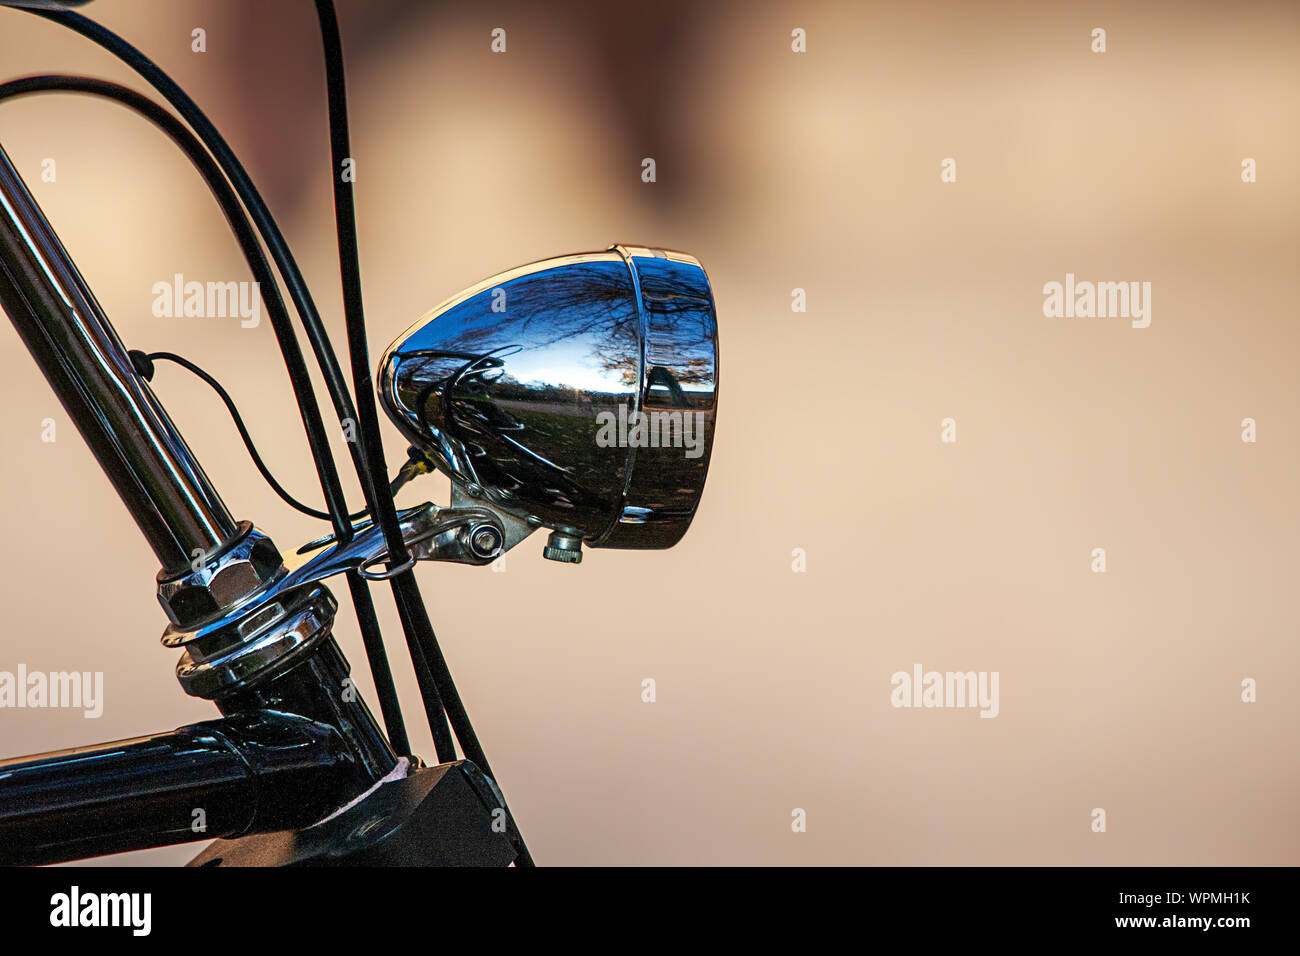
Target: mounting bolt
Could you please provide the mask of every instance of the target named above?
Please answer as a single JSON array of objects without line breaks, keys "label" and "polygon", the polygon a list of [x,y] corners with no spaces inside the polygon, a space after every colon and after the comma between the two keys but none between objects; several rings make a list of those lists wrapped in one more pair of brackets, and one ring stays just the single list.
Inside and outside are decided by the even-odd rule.
[{"label": "mounting bolt", "polygon": [[477,557],[485,559],[497,556],[503,544],[503,537],[500,531],[493,525],[484,524],[475,526],[470,530],[469,539],[470,549]]}]

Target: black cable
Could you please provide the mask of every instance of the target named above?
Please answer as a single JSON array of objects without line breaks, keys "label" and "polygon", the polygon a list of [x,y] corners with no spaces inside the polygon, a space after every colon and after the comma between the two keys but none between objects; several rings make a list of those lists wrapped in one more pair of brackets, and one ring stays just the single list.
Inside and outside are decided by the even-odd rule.
[{"label": "black cable", "polygon": [[345,575],[366,654],[369,663],[384,724],[391,744],[396,753],[405,756],[412,752],[381,631],[368,582],[353,570]]},{"label": "black cable", "polygon": [[[336,223],[345,316],[355,396],[360,416],[358,431],[371,472],[370,485],[376,490],[386,478],[366,336],[353,191],[355,165],[350,146],[343,51],[333,0],[315,0],[326,66]],[[433,673],[441,699],[465,755],[487,775],[495,778],[455,685],[432,628],[413,573],[406,572],[393,580],[393,588],[405,626],[408,617],[419,639],[420,649]],[[369,498],[376,522],[384,529],[392,567],[404,562],[408,557],[391,497],[386,499],[375,490]],[[531,857],[516,825],[514,835],[519,865],[532,865]],[[353,176],[343,176],[344,165],[351,163]]]},{"label": "black cable", "polygon": [[[356,432],[365,467],[357,466],[364,494],[385,537],[390,567],[402,566],[409,558],[391,498],[386,501],[377,491],[383,476],[383,456],[370,371],[360,285],[351,178],[343,177],[343,163],[351,161],[348,139],[345,87],[343,83],[341,44],[332,5],[316,4],[326,60],[332,171],[345,317],[354,388],[363,417],[358,418]],[[470,730],[474,756],[461,734],[460,717],[450,699],[458,699],[441,655],[412,573],[398,574],[390,583],[431,724],[436,754],[441,763],[457,759],[446,718],[455,726],[467,756],[477,763],[482,754]]]},{"label": "black cable", "polygon": [[340,520],[346,521],[347,512],[310,378],[287,311],[270,267],[235,193],[202,144],[183,124],[156,102],[125,86],[95,78],[60,75],[39,75],[21,78],[0,84],[0,100],[41,92],[74,92],[105,98],[131,109],[150,121],[170,138],[186,155],[209,187],[232,231],[256,280],[281,347],[313,455],[325,465],[321,479],[327,501],[337,505]]},{"label": "black cable", "polygon": [[[232,398],[224,387],[210,374],[194,363],[174,353],[162,351],[145,354],[133,349],[129,354],[139,371],[141,366],[136,360],[136,356],[143,356],[151,363],[159,359],[172,362],[188,370],[209,385],[223,401],[231,416],[250,456],[259,472],[280,498],[296,510],[317,519],[329,520],[331,516],[327,513],[313,508],[300,502],[285,489],[273,475],[258,452],[242,418]],[[369,513],[364,509],[347,516],[352,523]],[[144,374],[147,380],[151,378],[151,374]]]},{"label": "black cable", "polygon": [[[336,465],[327,441],[319,408],[303,355],[273,274],[236,194],[216,163],[191,131],[156,102],[124,86],[95,78],[55,75],[37,75],[0,84],[0,100],[39,92],[64,91],[94,95],[118,102],[150,120],[182,150],[201,175],[223,213],[258,284],[281,349],[336,533],[352,536]],[[398,753],[410,753],[410,746],[369,591],[361,577],[349,572],[348,579],[389,740]]]},{"label": "black cable", "polygon": [[[323,520],[330,520],[331,515],[302,503],[288,492],[272,474],[258,451],[233,399],[225,388],[210,374],[193,362],[179,355],[166,351],[147,353],[137,350],[129,350],[128,354],[138,374],[148,381],[152,381],[155,360],[170,361],[186,369],[209,385],[223,401],[256,468],[280,498],[300,513]],[[422,455],[410,459],[389,483],[390,494],[394,495],[413,475],[422,472],[410,470],[412,465],[421,465],[423,459]],[[348,516],[349,521],[355,523],[369,514],[368,509],[361,509]],[[326,541],[336,541],[337,537],[331,536]],[[419,455],[418,450],[412,449],[413,455]]]},{"label": "black cable", "polygon": [[[301,272],[268,207],[230,146],[200,108],[168,75],[143,53],[124,39],[96,22],[72,11],[24,7],[16,8],[64,26],[99,45],[120,59],[140,75],[164,97],[190,126],[218,164],[256,225],[285,284],[307,335],[341,424],[357,421],[352,399],[335,354]],[[363,471],[362,448],[358,442],[347,442],[359,471]],[[349,540],[353,532],[345,521],[335,532]]]},{"label": "black cable", "polygon": [[[138,372],[147,380],[151,380],[153,372],[152,363],[158,360],[170,361],[188,370],[209,385],[223,401],[231,415],[249,453],[262,476],[285,501],[298,510],[321,517],[329,517],[296,501],[275,479],[259,455],[232,398],[216,379],[196,364],[174,353],[162,351],[145,354],[136,349],[128,353]],[[371,601],[367,600],[357,605],[359,618],[367,614],[370,621],[362,620],[362,634],[378,633],[378,621]],[[416,668],[418,681],[432,682],[432,677],[417,643],[412,652],[420,655]],[[445,752],[453,753],[451,740],[449,735],[441,741]],[[439,723],[434,715],[430,717],[433,727]],[[364,510],[351,517],[358,518],[368,513]],[[409,741],[407,741],[402,753],[409,752]],[[404,608],[399,604],[399,613],[404,613]]]},{"label": "black cable", "polygon": [[[201,109],[172,79],[137,48],[104,27],[74,12],[34,8],[18,8],[66,27],[106,49],[132,68],[164,96],[191,126],[216,159],[256,223],[295,304],[341,424],[359,425],[352,400],[332,347],[298,266],[269,210],[240,161]],[[349,442],[349,450],[371,510],[382,507],[383,498],[375,493],[362,442]],[[408,573],[397,576],[392,585],[397,603],[418,601],[418,591],[403,582],[412,579]],[[427,714],[443,714],[442,699],[429,697],[430,691],[436,695],[436,683],[420,682]],[[432,631],[416,634],[409,630],[421,622],[407,613],[402,618],[408,644],[428,638]],[[448,737],[444,716],[432,730],[436,746]],[[341,541],[350,540],[354,532],[349,525],[335,529]],[[377,516],[386,536],[392,535],[392,522],[383,514]],[[396,548],[389,544],[390,557],[405,552],[404,543],[399,541]],[[419,615],[427,622],[427,614],[421,605]],[[418,677],[420,661],[412,654]],[[444,760],[443,749],[439,748],[439,760]]]},{"label": "black cable", "polygon": [[394,597],[412,665],[415,671],[436,754],[441,764],[456,760],[455,749],[437,681],[425,655],[406,602],[401,599],[394,579],[393,586]]}]

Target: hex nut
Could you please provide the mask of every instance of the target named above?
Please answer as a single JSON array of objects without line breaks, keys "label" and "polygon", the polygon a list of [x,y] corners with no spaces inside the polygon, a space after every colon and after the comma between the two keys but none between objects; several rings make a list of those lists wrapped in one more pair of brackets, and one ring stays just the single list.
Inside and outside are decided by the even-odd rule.
[{"label": "hex nut", "polygon": [[171,622],[181,627],[194,627],[235,607],[287,572],[278,549],[269,538],[246,521],[239,524],[239,533],[233,542],[214,554],[205,556],[197,570],[191,568],[179,575],[167,576],[161,571],[158,576],[158,599]]}]

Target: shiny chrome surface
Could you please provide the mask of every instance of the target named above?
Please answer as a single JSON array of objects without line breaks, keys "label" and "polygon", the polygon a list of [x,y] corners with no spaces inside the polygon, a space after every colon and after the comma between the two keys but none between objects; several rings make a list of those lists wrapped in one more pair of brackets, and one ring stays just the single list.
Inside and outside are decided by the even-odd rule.
[{"label": "shiny chrome surface", "polygon": [[207,636],[206,640],[189,642],[176,668],[177,679],[189,696],[214,699],[285,668],[331,633],[337,604],[330,591],[321,584],[313,587],[303,586],[280,594],[275,601]]},{"label": "shiny chrome surface", "polygon": [[237,535],[236,523],[148,385],[137,375],[118,336],[5,153],[0,148],[0,303],[151,545],[166,574],[183,573],[196,553],[218,552]]},{"label": "shiny chrome surface", "polygon": [[525,521],[578,536],[590,547],[665,548],[677,543],[690,524],[705,483],[716,415],[718,364],[716,311],[708,278],[697,260],[681,253],[617,245],[608,250],[543,260],[488,279],[430,312],[389,347],[379,365],[379,394],[386,411],[402,432],[429,454],[461,493]]},{"label": "shiny chrome surface", "polygon": [[194,626],[245,603],[262,588],[285,573],[282,559],[273,542],[248,521],[238,523],[236,538],[218,553],[199,556],[192,560],[190,568],[177,576],[159,572],[157,596],[172,623],[181,626]]},{"label": "shiny chrome surface", "polygon": [[[328,538],[306,545],[293,555],[284,558],[275,576],[218,616],[201,621],[197,625],[171,624],[165,631],[161,642],[168,647],[183,646],[233,624],[245,621],[286,592],[382,560],[387,553],[382,530],[372,525],[358,527],[356,535],[348,542],[339,544]],[[404,539],[412,546],[438,528],[439,511],[431,502],[400,512],[399,517]]]},{"label": "shiny chrome surface", "polygon": [[[382,530],[369,524],[358,527],[352,540],[340,545],[331,538],[308,544],[284,560],[271,548],[260,562],[266,572],[252,590],[239,588],[239,599],[196,621],[174,618],[162,636],[164,646],[186,648],[175,672],[184,690],[193,696],[215,698],[283,671],[331,633],[337,602],[320,581],[346,571],[377,572],[388,558]],[[496,515],[483,508],[440,509],[429,502],[399,513],[399,524],[413,560],[439,560],[484,565],[502,552],[508,533]],[[254,572],[244,568],[270,540],[245,523],[244,533],[220,566],[243,580]],[[206,571],[188,573],[181,578],[186,593],[207,592],[212,586]]]}]

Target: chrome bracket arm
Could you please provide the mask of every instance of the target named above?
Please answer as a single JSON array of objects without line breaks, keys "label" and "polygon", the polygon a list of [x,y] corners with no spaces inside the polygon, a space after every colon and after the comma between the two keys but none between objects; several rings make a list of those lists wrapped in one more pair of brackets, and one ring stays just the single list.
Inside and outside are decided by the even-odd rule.
[{"label": "chrome bracket arm", "polygon": [[505,550],[507,534],[500,518],[487,508],[439,508],[430,502],[399,512],[399,523],[411,560],[400,566],[383,570],[389,552],[381,529],[369,522],[355,527],[353,539],[340,543],[332,536],[311,542],[284,559],[268,580],[232,605],[197,624],[172,622],[163,633],[163,645],[186,650],[176,670],[183,688],[193,696],[214,697],[272,673],[331,633],[336,604],[321,581],[338,574],[354,571],[374,581],[399,573],[416,560],[439,560],[480,565],[489,563]]}]

